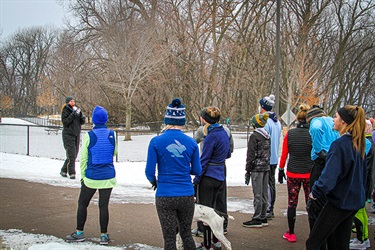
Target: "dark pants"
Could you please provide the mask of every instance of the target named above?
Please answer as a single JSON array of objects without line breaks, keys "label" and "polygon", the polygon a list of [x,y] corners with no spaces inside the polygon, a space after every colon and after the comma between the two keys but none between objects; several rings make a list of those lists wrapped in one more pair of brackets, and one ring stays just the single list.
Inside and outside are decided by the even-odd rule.
[{"label": "dark pants", "polygon": [[195,206],[193,196],[182,196],[180,197],[156,197],[156,207],[157,211],[163,234],[164,242],[164,249],[168,250],[171,249],[176,249],[176,234],[178,229],[180,235],[183,242],[184,249],[194,249],[196,248],[194,240],[191,234],[191,226],[193,218]]},{"label": "dark pants", "polygon": [[76,174],[75,167],[75,161],[78,154],[80,142],[80,136],[68,135],[69,134],[64,134],[62,135],[64,148],[66,152],[66,159],[61,170],[61,172],[67,173],[70,175],[74,175]]},{"label": "dark pants", "polygon": [[[308,212],[308,218],[311,232],[321,212],[327,201],[327,198],[323,196],[317,199],[313,202],[311,204],[309,207]],[[325,160],[320,158],[316,158],[318,159],[314,160],[313,166],[310,177],[310,191],[313,186],[316,180],[317,181],[318,180],[325,166]],[[327,249],[327,245],[329,247],[334,245],[335,243],[335,239],[334,235],[330,235],[332,236],[328,236],[327,241],[322,242],[321,248],[320,249],[322,250]]]},{"label": "dark pants", "polygon": [[[217,201],[217,197],[220,189],[222,189],[223,183],[223,181],[220,181],[210,177],[204,176],[203,176],[198,187],[198,203],[209,207],[213,208]],[[198,230],[203,232],[204,234],[204,243],[205,247],[210,247],[211,245],[211,230],[209,226],[207,226],[203,225],[203,222],[198,222]],[[217,242],[217,240],[215,236],[213,238],[213,242]]]},{"label": "dark pants", "polygon": [[[223,183],[218,192],[215,205],[214,204],[214,208],[218,211],[223,212],[221,213],[227,214],[227,187],[226,178],[223,182]],[[228,224],[228,218],[226,215],[224,218],[224,230],[227,230]],[[224,168],[225,175],[226,177],[226,165]]]},{"label": "dark pants", "polygon": [[[87,208],[92,198],[96,191],[96,189],[92,189],[85,186],[83,182],[82,182],[80,194],[78,202],[77,219],[77,230],[83,231],[84,227],[87,217]],[[107,229],[109,220],[109,208],[108,210],[110,196],[112,191],[112,187],[107,189],[99,189],[99,197],[100,225],[101,233],[107,233]]]},{"label": "dark pants", "polygon": [[320,214],[318,219],[315,224],[306,243],[306,250],[316,250],[321,248],[321,247],[331,234],[335,239],[334,245],[327,247],[331,250],[337,249],[344,250],[349,250],[349,243],[351,235],[351,231],[353,219],[357,210],[354,211],[350,210],[343,210],[336,207],[329,202],[327,202]]},{"label": "dark pants", "polygon": [[273,212],[276,198],[276,191],[275,172],[277,165],[278,164],[272,164],[271,166],[270,164],[270,169],[268,179],[268,205],[267,212]]}]

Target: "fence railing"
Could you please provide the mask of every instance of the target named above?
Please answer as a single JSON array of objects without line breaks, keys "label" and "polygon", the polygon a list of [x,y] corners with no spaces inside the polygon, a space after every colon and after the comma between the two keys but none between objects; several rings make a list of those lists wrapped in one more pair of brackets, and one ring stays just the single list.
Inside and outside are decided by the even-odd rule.
[{"label": "fence railing", "polygon": [[[61,133],[62,133],[62,127],[58,126],[23,125],[19,124],[10,124],[0,123],[0,152],[48,158],[61,160],[65,160],[66,154],[63,145]],[[115,135],[118,143],[118,154],[116,158],[116,162],[131,161],[146,161],[147,157],[148,143],[151,138],[159,134],[161,131],[139,130],[132,130],[128,131],[123,129],[118,129],[110,128],[115,131]],[[235,148],[242,148],[247,146],[248,134],[247,132],[236,132],[233,134],[235,138]],[[125,141],[125,133],[127,132],[131,133],[132,141]],[[195,130],[183,131],[190,136],[194,136]],[[82,139],[84,134],[90,130],[88,129],[82,129],[80,137]],[[80,152],[77,157],[77,161],[80,159]]]}]

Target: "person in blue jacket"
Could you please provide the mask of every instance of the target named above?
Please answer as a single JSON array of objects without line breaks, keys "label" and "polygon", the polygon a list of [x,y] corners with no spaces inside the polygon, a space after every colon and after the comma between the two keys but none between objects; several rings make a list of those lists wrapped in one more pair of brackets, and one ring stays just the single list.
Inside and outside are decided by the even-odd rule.
[{"label": "person in blue jacket", "polygon": [[268,177],[268,196],[267,203],[268,201],[267,214],[267,218],[270,219],[274,218],[274,206],[276,199],[276,187],[275,172],[278,164],[279,156],[280,139],[281,135],[282,127],[280,122],[275,112],[272,111],[275,104],[275,96],[272,94],[262,98],[259,102],[260,114],[268,114],[269,118],[264,128],[269,133],[270,137],[271,148],[270,165]]},{"label": "person in blue jacket", "polygon": [[100,244],[105,245],[110,241],[107,231],[109,220],[109,211],[108,207],[111,194],[113,187],[117,185],[115,168],[113,162],[113,158],[117,153],[117,144],[115,140],[114,131],[108,129],[106,126],[108,119],[108,113],[102,106],[96,106],[93,111],[92,118],[94,125],[93,129],[84,135],[82,145],[80,164],[81,176],[81,189],[78,202],[76,231],[66,237],[67,242],[80,242],[85,240],[84,231],[84,227],[87,216],[87,209],[94,194],[99,190],[99,199],[98,203],[100,212],[100,228],[101,232],[100,239]]},{"label": "person in blue jacket", "polygon": [[365,114],[363,109],[359,106],[347,105],[338,110],[334,119],[334,129],[340,133],[341,137],[332,143],[326,157],[326,165],[319,178],[314,184],[310,193],[310,198],[309,203],[314,203],[316,199],[326,195],[327,201],[314,225],[306,242],[306,250],[319,249],[329,236],[333,236],[335,240],[335,246],[329,246],[329,249],[349,249],[350,238],[353,219],[357,211],[362,208],[366,200],[365,183],[367,171],[365,153],[366,146],[365,137]]},{"label": "person in blue jacket", "polygon": [[[230,136],[219,122],[220,120],[221,112],[219,108],[214,106],[205,107],[201,112],[201,121],[204,126],[203,131],[205,135],[201,157],[202,173],[194,179],[194,182],[197,187],[197,203],[214,208],[217,201],[218,192],[223,189],[224,182],[226,178],[225,173],[225,160],[231,157]],[[211,249],[211,228],[207,225],[203,225],[204,241],[198,249]],[[214,248],[219,246],[220,243],[214,235],[212,240],[214,244]],[[198,225],[198,229],[203,226]]]},{"label": "person in blue jacket", "polygon": [[179,98],[175,98],[167,107],[164,122],[166,125],[161,135],[152,138],[149,144],[145,174],[156,192],[156,208],[161,226],[164,240],[164,249],[176,249],[176,238],[177,228],[183,242],[184,249],[196,249],[195,243],[191,234],[191,226],[195,209],[194,190],[191,175],[200,175],[202,170],[200,162],[199,151],[198,145],[193,138],[188,136],[182,132],[182,128],[185,124],[186,120],[185,109]]}]

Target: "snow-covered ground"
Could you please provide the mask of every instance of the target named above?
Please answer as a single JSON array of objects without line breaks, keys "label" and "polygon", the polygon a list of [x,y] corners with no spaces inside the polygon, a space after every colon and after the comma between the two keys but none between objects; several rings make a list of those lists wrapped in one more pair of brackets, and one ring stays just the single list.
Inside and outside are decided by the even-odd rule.
[{"label": "snow-covered ground", "polygon": [[[79,188],[80,173],[77,171],[77,180],[72,180],[59,176],[60,169],[63,163],[63,157],[33,157],[20,154],[5,153],[11,147],[22,150],[16,147],[25,147],[24,138],[19,138],[19,131],[26,128],[17,126],[7,127],[0,126],[0,178],[8,178],[21,179],[34,182],[57,186],[61,186],[75,188]],[[150,204],[154,203],[154,191],[150,189],[150,185],[144,174],[147,154],[147,149],[150,139],[156,135],[140,135],[138,136],[132,136],[132,141],[127,141],[119,140],[119,153],[123,155],[122,161],[115,163],[116,173],[118,184],[113,190],[111,198],[111,203],[143,203]],[[9,247],[13,249],[28,249],[23,247],[26,245],[33,250],[56,249],[105,249],[102,247],[89,243],[69,244],[53,236],[43,235],[28,234],[16,229],[0,230],[0,236],[7,245]],[[235,149],[231,158],[227,160],[227,180],[228,186],[244,186],[244,179],[246,155],[246,135],[234,135]],[[61,141],[61,132],[58,136],[54,135],[48,135],[42,127],[40,132],[34,127],[30,134],[33,139],[47,155],[57,156],[63,154],[64,156],[64,150],[61,142],[53,144],[56,146],[48,146],[52,139],[54,140]],[[252,201],[249,199],[239,199],[228,196],[228,211],[238,211],[244,213],[253,213]],[[22,120],[11,118],[2,118],[2,123],[11,124],[29,124]],[[135,244],[130,247],[141,249],[158,249],[153,247],[140,244]],[[79,162],[76,162],[76,171],[79,170]],[[106,249],[121,249],[114,247],[106,247]]]}]

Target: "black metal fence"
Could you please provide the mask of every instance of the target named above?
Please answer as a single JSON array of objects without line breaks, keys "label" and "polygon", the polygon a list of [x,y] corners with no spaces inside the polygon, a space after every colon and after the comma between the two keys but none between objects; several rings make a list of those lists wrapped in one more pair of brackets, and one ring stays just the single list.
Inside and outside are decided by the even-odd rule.
[{"label": "black metal fence", "polygon": [[[65,151],[63,145],[61,133],[62,133],[62,127],[48,123],[43,123],[46,125],[30,125],[12,124],[0,123],[0,152],[25,155],[63,160],[65,159]],[[160,133],[160,131],[140,130],[126,130],[117,126],[108,126],[115,131],[116,139],[118,143],[118,154],[116,157],[116,161],[146,161],[147,157],[147,152],[149,140]],[[235,148],[239,148],[246,147],[249,135],[249,131],[244,132],[232,131],[235,139]],[[125,133],[130,132],[131,134],[132,141],[125,141]],[[81,140],[86,132],[87,132],[91,129],[86,128],[81,130]],[[184,132],[194,137],[195,130],[186,130]],[[43,120],[33,120],[40,122]],[[78,160],[80,157],[80,153],[77,158]]]}]

